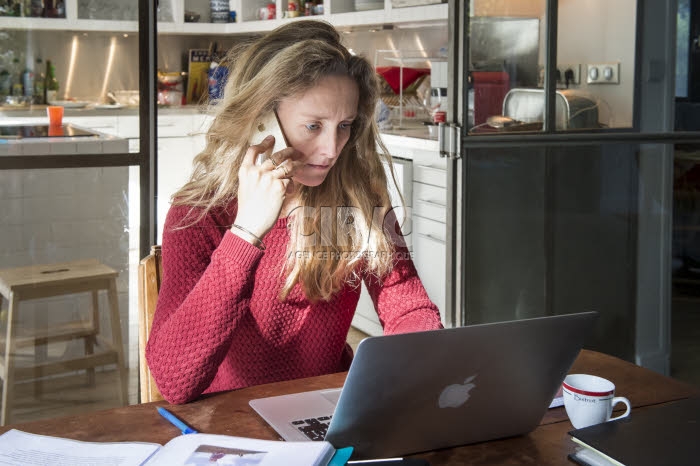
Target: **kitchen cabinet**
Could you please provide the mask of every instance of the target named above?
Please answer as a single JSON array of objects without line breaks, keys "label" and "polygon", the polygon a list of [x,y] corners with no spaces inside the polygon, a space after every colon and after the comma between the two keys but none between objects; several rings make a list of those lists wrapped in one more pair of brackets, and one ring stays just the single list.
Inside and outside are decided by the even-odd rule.
[{"label": "kitchen cabinet", "polygon": [[170,198],[189,178],[192,172],[192,163],[195,157],[204,149],[206,142],[205,134],[212,117],[202,114],[193,114],[185,115],[169,114],[158,118],[158,163],[157,182],[158,189],[156,202],[157,208],[157,243],[161,243],[164,222],[170,203]]},{"label": "kitchen cabinet", "polygon": [[[418,274],[429,296],[441,312],[441,321],[445,326],[446,265],[446,160],[439,156],[437,141],[396,135],[382,135],[383,140],[390,154],[397,161],[410,161],[410,177],[402,190],[410,216],[403,229]],[[372,302],[364,286],[352,325],[370,335],[381,335],[383,331]],[[407,169],[404,162],[403,170]]]},{"label": "kitchen cabinet", "polygon": [[[167,34],[217,35],[248,34],[269,31],[288,21],[301,20],[305,18],[323,19],[339,27],[388,24],[405,25],[447,20],[448,3],[398,8],[392,7],[392,0],[384,0],[384,8],[361,11],[355,11],[354,0],[324,0],[324,14],[290,19],[284,18],[288,2],[284,0],[276,0],[276,19],[266,20],[258,20],[258,10],[269,3],[269,0],[230,0],[230,9],[236,11],[237,22],[233,23],[184,22],[184,10],[202,10],[208,2],[189,0],[161,1],[161,8],[169,8],[173,21],[158,21],[158,33]],[[92,19],[78,8],[78,0],[65,0],[67,18],[0,17],[0,29],[14,29],[92,31],[137,32],[139,23],[133,19]],[[200,19],[208,19],[208,11],[201,11]],[[133,10],[129,10],[129,16],[133,16]]]},{"label": "kitchen cabinet", "polygon": [[437,306],[440,311],[442,324],[446,325],[445,312],[446,272],[446,221],[447,187],[446,159],[439,156],[437,148],[432,149],[408,148],[392,144],[388,147],[392,154],[410,156],[413,161],[412,207],[412,228],[411,235],[413,246],[413,257],[416,268],[430,298]]},{"label": "kitchen cabinet", "polygon": [[170,205],[170,198],[188,179],[192,171],[192,161],[195,156],[193,142],[190,136],[184,137],[159,137],[157,150],[158,160],[156,205],[157,213],[157,243],[161,244],[164,221]]}]

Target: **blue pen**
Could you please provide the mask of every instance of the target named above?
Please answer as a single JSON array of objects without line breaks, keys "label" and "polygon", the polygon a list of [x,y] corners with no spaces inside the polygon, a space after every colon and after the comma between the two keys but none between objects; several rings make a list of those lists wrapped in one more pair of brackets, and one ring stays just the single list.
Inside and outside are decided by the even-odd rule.
[{"label": "blue pen", "polygon": [[189,434],[198,433],[197,431],[188,426],[174,415],[165,409],[161,407],[157,407],[159,414],[179,429],[180,429],[182,434]]}]

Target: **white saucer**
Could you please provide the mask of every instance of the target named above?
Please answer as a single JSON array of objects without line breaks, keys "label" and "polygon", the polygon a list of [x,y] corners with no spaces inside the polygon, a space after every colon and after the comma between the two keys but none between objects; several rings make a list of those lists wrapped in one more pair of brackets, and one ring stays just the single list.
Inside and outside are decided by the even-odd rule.
[{"label": "white saucer", "polygon": [[117,103],[118,104],[95,104],[94,107],[96,109],[120,109],[125,107],[125,105]]}]

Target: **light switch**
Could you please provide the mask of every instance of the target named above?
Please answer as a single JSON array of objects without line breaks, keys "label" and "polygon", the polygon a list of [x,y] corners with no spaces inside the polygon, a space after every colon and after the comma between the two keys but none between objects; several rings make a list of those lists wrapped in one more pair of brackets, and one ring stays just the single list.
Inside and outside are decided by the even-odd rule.
[{"label": "light switch", "polygon": [[587,64],[587,84],[620,84],[620,62],[611,62],[609,63],[603,63]]},{"label": "light switch", "polygon": [[597,67],[589,67],[588,76],[589,76],[589,80],[594,81],[596,81],[597,80],[599,76],[599,72]]}]

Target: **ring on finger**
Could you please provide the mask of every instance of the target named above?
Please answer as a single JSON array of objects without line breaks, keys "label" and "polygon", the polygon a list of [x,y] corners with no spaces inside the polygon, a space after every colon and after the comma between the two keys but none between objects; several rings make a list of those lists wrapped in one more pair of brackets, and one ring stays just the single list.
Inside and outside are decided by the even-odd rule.
[{"label": "ring on finger", "polygon": [[286,166],[284,165],[278,165],[277,164],[276,169],[282,169],[284,172],[284,176],[286,179],[289,175],[289,172]]},{"label": "ring on finger", "polygon": [[275,168],[277,168],[279,167],[279,163],[275,161],[275,159],[271,156],[270,155],[269,159]]}]

